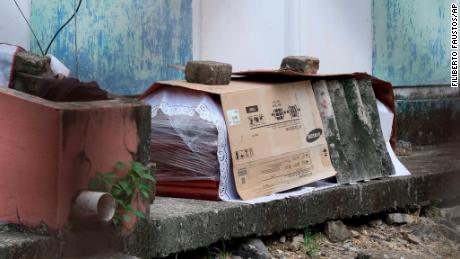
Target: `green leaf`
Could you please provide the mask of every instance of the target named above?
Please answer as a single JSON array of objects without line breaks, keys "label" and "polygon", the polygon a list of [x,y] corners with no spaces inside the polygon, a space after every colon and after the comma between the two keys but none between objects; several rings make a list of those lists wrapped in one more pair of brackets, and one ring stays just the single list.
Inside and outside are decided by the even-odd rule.
[{"label": "green leaf", "polygon": [[104,174],[104,178],[108,178],[112,179],[117,177],[118,175],[116,173],[112,172],[108,172]]},{"label": "green leaf", "polygon": [[94,177],[90,179],[88,186],[89,190],[95,191],[99,189],[101,184],[101,181],[98,179]]},{"label": "green leaf", "polygon": [[139,182],[139,190],[150,191],[150,185],[144,184],[146,183],[141,182],[140,184]]},{"label": "green leaf", "polygon": [[133,212],[135,215],[135,216],[141,219],[144,219],[145,217],[145,216],[140,210],[136,210]]},{"label": "green leaf", "polygon": [[142,177],[145,173],[146,169],[141,163],[134,161],[130,162],[132,163],[132,170],[137,174]]},{"label": "green leaf", "polygon": [[123,209],[128,210],[128,208],[129,204],[126,203],[122,200],[116,200],[116,203],[122,207]]},{"label": "green leaf", "polygon": [[118,162],[115,164],[115,168],[119,170],[125,170],[127,167],[127,165],[122,162]]},{"label": "green leaf", "polygon": [[146,179],[154,182],[155,180],[153,176],[149,174],[145,174],[141,176],[143,179]]},{"label": "green leaf", "polygon": [[113,184],[113,180],[109,178],[105,178],[104,181],[104,183],[108,185],[108,186],[112,186]]},{"label": "green leaf", "polygon": [[123,214],[123,221],[128,222],[132,221],[131,220],[131,217],[130,216],[125,214],[124,216]]},{"label": "green leaf", "polygon": [[125,192],[128,195],[126,196],[131,196],[133,192],[134,191],[130,185],[127,181],[121,181],[118,183]]},{"label": "green leaf", "polygon": [[117,197],[121,195],[122,194],[122,190],[118,187],[119,188],[112,188],[112,193],[111,191],[112,196]]},{"label": "green leaf", "polygon": [[150,198],[150,196],[148,192],[143,190],[140,191],[144,198],[146,199]]}]

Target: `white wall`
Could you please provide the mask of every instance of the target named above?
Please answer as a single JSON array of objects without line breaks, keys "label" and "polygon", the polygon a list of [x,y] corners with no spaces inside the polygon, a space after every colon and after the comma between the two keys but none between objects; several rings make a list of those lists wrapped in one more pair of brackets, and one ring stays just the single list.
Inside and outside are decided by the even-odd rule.
[{"label": "white wall", "polygon": [[320,72],[325,73],[358,72],[372,72],[372,46],[373,42],[372,19],[372,1],[368,0],[349,0],[345,1],[341,0],[314,0],[304,1],[300,0],[303,14],[302,19],[302,24],[306,33],[302,34],[302,40],[303,44],[300,53],[313,55],[320,57]]},{"label": "white wall", "polygon": [[194,0],[194,59],[214,60],[231,63],[235,70],[254,69],[277,69],[283,57],[289,55],[305,55],[320,57],[320,73],[337,73],[362,71],[370,73],[372,69],[372,5],[370,0],[307,0],[285,0]]},{"label": "white wall", "polygon": [[[7,43],[21,46],[26,49],[29,49],[30,45],[30,35],[29,30],[26,23],[21,16],[16,6],[12,0],[0,0],[0,43]],[[30,10],[31,0],[17,0],[18,3],[29,21],[30,21]]]}]

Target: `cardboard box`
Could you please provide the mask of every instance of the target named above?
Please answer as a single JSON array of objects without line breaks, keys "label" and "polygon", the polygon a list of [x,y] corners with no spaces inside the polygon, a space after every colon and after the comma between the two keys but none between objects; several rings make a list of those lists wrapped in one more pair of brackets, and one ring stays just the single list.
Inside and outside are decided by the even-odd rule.
[{"label": "cardboard box", "polygon": [[206,92],[218,96],[221,102],[229,135],[229,141],[232,158],[233,171],[237,192],[243,200],[251,199],[290,189],[336,175],[330,159],[321,120],[310,81],[284,82],[261,82],[237,80],[233,80],[229,85],[210,85],[194,84],[183,81],[176,81],[158,82],[157,86],[168,85]]}]

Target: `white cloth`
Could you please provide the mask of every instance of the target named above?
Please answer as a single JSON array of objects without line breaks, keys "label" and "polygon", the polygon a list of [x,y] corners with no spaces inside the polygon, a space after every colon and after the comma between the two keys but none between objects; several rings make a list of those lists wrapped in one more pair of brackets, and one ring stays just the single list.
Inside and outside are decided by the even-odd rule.
[{"label": "white cloth", "polygon": [[11,77],[14,61],[14,59],[15,55],[19,48],[16,46],[11,45],[7,44],[0,44],[0,87],[4,88],[8,88],[10,84]]},{"label": "white cloth", "polygon": [[380,120],[381,127],[384,139],[385,139],[386,147],[389,154],[395,170],[395,174],[391,177],[397,176],[401,176],[410,175],[410,173],[406,167],[400,162],[393,150],[391,146],[390,141],[392,131],[393,121],[394,115],[388,107],[387,107],[381,102],[377,100],[377,104]]},{"label": "white cloth", "polygon": [[53,74],[55,76],[58,78],[66,78],[70,76],[71,74],[70,70],[58,59],[54,56],[49,54],[46,56],[50,57],[50,67]]}]

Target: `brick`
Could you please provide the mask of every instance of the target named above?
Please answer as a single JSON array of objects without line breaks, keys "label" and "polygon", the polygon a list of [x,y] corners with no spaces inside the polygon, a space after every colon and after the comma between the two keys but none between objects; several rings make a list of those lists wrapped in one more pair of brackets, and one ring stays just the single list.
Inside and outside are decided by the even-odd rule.
[{"label": "brick", "polygon": [[305,56],[289,56],[284,58],[281,64],[280,68],[283,69],[290,70],[301,73],[306,74],[316,74],[319,68],[319,62],[320,62],[318,58]]},{"label": "brick", "polygon": [[197,83],[211,85],[225,85],[230,83],[232,72],[232,66],[229,64],[212,61],[191,61],[187,63],[185,75],[187,82],[193,83]]}]

